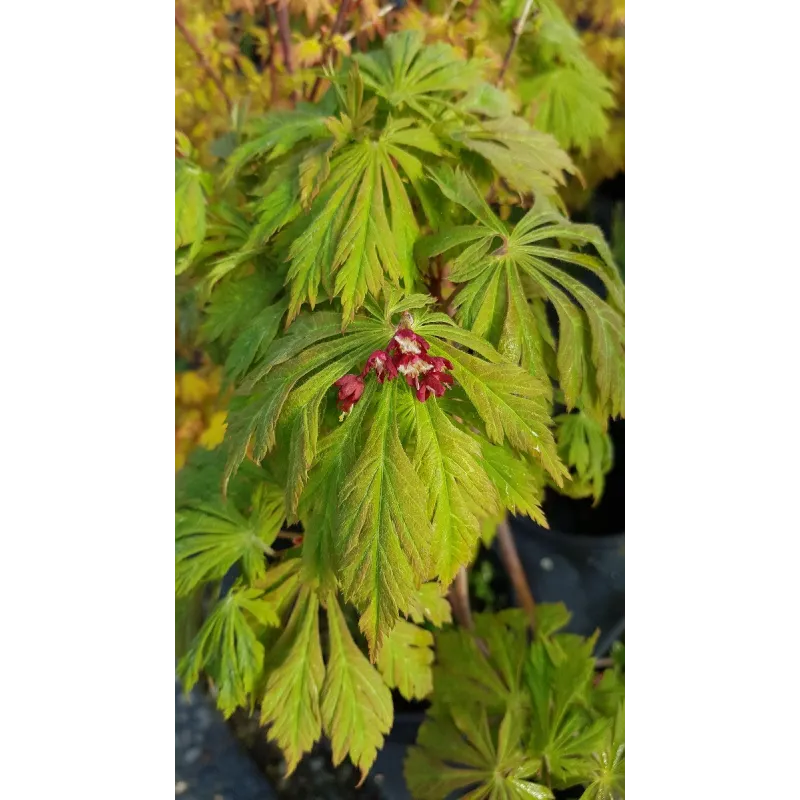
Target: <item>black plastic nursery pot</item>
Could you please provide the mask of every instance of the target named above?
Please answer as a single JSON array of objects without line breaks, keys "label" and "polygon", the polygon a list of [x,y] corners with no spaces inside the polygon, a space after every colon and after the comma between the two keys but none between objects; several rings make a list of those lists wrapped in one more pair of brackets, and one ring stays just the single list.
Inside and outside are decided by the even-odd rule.
[{"label": "black plastic nursery pot", "polygon": [[595,655],[602,657],[608,653],[613,643],[624,635],[624,420],[611,422],[609,432],[614,445],[615,458],[614,467],[607,477],[606,489],[600,503],[593,509],[591,500],[573,500],[549,491],[543,507],[550,526],[548,531],[527,518],[513,518],[510,522],[511,531],[532,593],[537,603],[563,602],[573,615],[566,630],[586,637],[600,629]]}]

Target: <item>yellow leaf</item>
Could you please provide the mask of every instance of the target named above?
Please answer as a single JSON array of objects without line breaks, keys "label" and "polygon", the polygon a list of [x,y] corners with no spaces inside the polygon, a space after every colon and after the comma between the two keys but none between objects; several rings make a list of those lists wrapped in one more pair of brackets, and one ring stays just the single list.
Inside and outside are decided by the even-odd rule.
[{"label": "yellow leaf", "polygon": [[199,439],[199,444],[207,449],[211,450],[217,447],[223,441],[227,425],[226,422],[227,412],[223,411],[217,411],[212,416],[208,426]]},{"label": "yellow leaf", "polygon": [[208,396],[214,391],[207,381],[196,372],[190,372],[181,373],[180,380],[180,396],[182,401],[187,404],[192,405],[200,404]]},{"label": "yellow leaf", "polygon": [[322,55],[322,49],[321,42],[315,38],[304,39],[296,46],[295,51],[298,61],[301,66],[309,66],[319,61]]},{"label": "yellow leaf", "polygon": [[344,55],[349,56],[351,52],[351,47],[349,42],[340,34],[335,34],[331,40],[331,47],[338,52]]}]

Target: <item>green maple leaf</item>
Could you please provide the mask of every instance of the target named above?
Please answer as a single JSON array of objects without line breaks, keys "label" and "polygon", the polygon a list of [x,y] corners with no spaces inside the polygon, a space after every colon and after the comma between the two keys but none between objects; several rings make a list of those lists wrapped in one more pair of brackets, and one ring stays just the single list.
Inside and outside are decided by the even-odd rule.
[{"label": "green maple leaf", "polygon": [[595,507],[601,498],[605,487],[605,477],[613,465],[613,444],[608,434],[596,420],[581,411],[560,415],[555,418],[559,454],[562,460],[570,469],[572,480],[564,489],[564,493],[574,498],[593,497]]},{"label": "green maple leaf", "polygon": [[521,742],[521,731],[518,714],[512,710],[506,713],[499,724],[490,722],[485,710],[468,703],[464,706],[437,710],[436,716],[429,716],[420,728],[416,745],[410,749],[405,764],[405,776],[413,796],[422,800],[438,800],[457,791],[471,790],[461,796],[494,800],[552,800],[553,794],[547,787],[530,780],[539,769],[539,762],[528,757]]},{"label": "green maple leaf", "polygon": [[318,618],[319,602],[315,593],[307,587],[302,587],[287,624],[269,657],[266,687],[261,704],[261,723],[269,726],[268,737],[281,747],[287,763],[287,775],[291,775],[305,752],[309,751],[321,735],[322,723],[319,700],[325,674],[319,635]]},{"label": "green maple leaf", "polygon": [[[385,323],[370,321],[354,326],[347,336],[341,336],[341,315],[334,313],[320,312],[296,319],[285,336],[273,341],[263,358],[250,373],[239,393],[231,402],[225,444],[228,454],[226,481],[231,477],[242,462],[251,442],[253,460],[258,464],[275,445],[279,420],[283,418],[292,433],[292,439],[303,439],[295,444],[293,480],[303,480],[314,456],[314,443],[317,439],[322,403],[335,381],[354,368],[360,367],[371,352],[383,346],[391,334]],[[307,406],[304,425],[295,423],[295,417]],[[296,510],[290,506],[286,513]]]},{"label": "green maple leaf", "polygon": [[625,800],[625,751],[624,698],[619,703],[613,716],[613,725],[608,729],[602,746],[597,752],[593,752],[587,763],[586,774],[582,781],[587,788],[580,800]]},{"label": "green maple leaf", "polygon": [[432,647],[433,643],[433,635],[428,631],[399,618],[385,640],[377,658],[377,667],[389,687],[398,690],[402,696],[408,700],[416,699],[421,700],[429,695],[433,687],[432,670],[431,666],[434,658]]},{"label": "green maple leaf", "polygon": [[371,659],[375,659],[386,636],[397,621],[399,612],[407,612],[411,595],[421,582],[420,577],[429,574],[429,524],[425,507],[426,491],[400,441],[394,416],[395,398],[398,388],[397,381],[381,387],[370,431],[358,460],[345,479],[340,491],[341,520],[336,543],[341,569],[341,584],[345,597],[361,611],[359,626],[367,638]]},{"label": "green maple leaf", "polygon": [[386,280],[412,288],[415,276],[412,248],[419,228],[397,164],[414,185],[422,186],[423,164],[411,149],[439,153],[435,140],[411,120],[388,120],[376,138],[359,139],[343,146],[330,158],[329,175],[297,233],[289,247],[290,318],[295,317],[304,301],[315,307],[321,287],[341,300],[346,324],[369,295],[378,297]]},{"label": "green maple leaf", "polygon": [[541,507],[544,489],[544,476],[542,470],[527,458],[515,452],[506,445],[496,445],[476,436],[481,448],[484,469],[496,488],[503,508],[516,515],[527,515],[545,528],[549,527]]},{"label": "green maple leaf", "polygon": [[561,486],[568,473],[556,454],[554,437],[549,429],[546,400],[548,393],[544,386],[528,373],[512,364],[487,362],[444,343],[437,343],[436,349],[453,362],[452,374],[461,385],[485,423],[487,436],[491,442],[500,444],[506,439],[515,448],[540,460],[557,485]]},{"label": "green maple leaf", "polygon": [[593,145],[607,134],[609,127],[608,111],[615,106],[611,85],[602,73],[589,62],[586,69],[578,70],[567,67],[559,67],[540,73],[525,83],[525,91],[535,102],[535,123],[537,128],[552,134],[563,148],[577,148],[585,157],[589,156]]},{"label": "green maple leaf", "polygon": [[527,649],[527,621],[524,613],[515,608],[497,615],[479,614],[475,616],[475,631],[457,630],[446,630],[437,634],[437,663],[434,673],[436,701],[448,705],[457,705],[467,698],[495,714],[509,707],[521,707],[527,699],[524,689],[524,666]]},{"label": "green maple leaf", "polygon": [[220,282],[210,296],[209,301],[204,310],[205,317],[202,328],[203,342],[217,342],[229,347],[243,331],[249,327],[254,317],[263,309],[273,303],[281,289],[282,281],[280,275],[259,270],[249,275],[237,276],[235,280],[227,279]]},{"label": "green maple leaf", "polygon": [[338,570],[336,544],[340,516],[339,501],[339,492],[343,477],[349,474],[363,446],[366,434],[363,423],[367,412],[370,408],[376,387],[369,383],[360,401],[352,410],[342,425],[326,436],[319,446],[318,460],[308,477],[308,482],[301,500],[301,517],[309,521],[303,547],[303,558],[304,578],[325,592],[335,591],[338,585]]},{"label": "green maple leaf", "polygon": [[609,719],[602,717],[594,717],[591,712],[590,701],[591,682],[594,674],[594,661],[592,654],[597,636],[587,639],[569,634],[541,635],[532,645],[526,667],[526,679],[530,694],[532,710],[529,749],[532,754],[541,759],[547,773],[556,785],[563,788],[582,782],[587,771],[591,769],[591,755],[602,750],[609,728]]},{"label": "green maple leaf", "polygon": [[262,590],[235,586],[214,608],[199,631],[191,647],[178,666],[178,674],[187,693],[197,682],[203,669],[214,679],[217,690],[217,705],[227,719],[239,707],[252,706],[252,694],[264,664],[264,649],[247,616],[264,626],[278,626],[280,622],[273,604],[264,600]]},{"label": "green maple leaf", "polygon": [[324,120],[333,112],[329,100],[319,104],[299,103],[296,108],[289,110],[276,110],[251,120],[244,131],[247,141],[237,147],[227,160],[225,169],[222,176],[224,183],[228,183],[247,165],[255,159],[276,159],[290,152],[295,145],[307,139],[327,138],[329,133]]},{"label": "green maple leaf", "polygon": [[401,110],[406,106],[428,120],[433,120],[442,110],[452,104],[453,95],[464,93],[481,82],[484,64],[474,59],[467,61],[460,57],[453,47],[444,43],[425,46],[422,34],[416,31],[404,31],[387,36],[382,49],[354,56],[361,70],[365,87],[373,91],[392,107]]},{"label": "green maple leaf", "polygon": [[426,489],[429,513],[433,528],[431,543],[435,573],[445,586],[451,582],[462,565],[470,561],[481,532],[481,520],[498,509],[499,498],[495,487],[482,465],[480,445],[470,436],[455,426],[439,407],[434,398],[425,403],[413,403],[416,416],[416,446],[414,465]]},{"label": "green maple leaf", "polygon": [[265,482],[258,486],[254,511],[249,518],[245,517],[229,502],[218,501],[199,504],[176,512],[176,597],[188,595],[202,583],[222,578],[234,564],[241,562],[243,573],[250,582],[263,576],[266,570],[266,555],[272,553],[271,546],[284,520],[282,488]]},{"label": "green maple leaf", "polygon": [[206,233],[207,196],[212,192],[211,176],[195,164],[185,158],[176,158],[175,189],[175,249],[188,248],[188,252],[179,256],[175,274],[180,274],[190,267],[202,248]]},{"label": "green maple leaf", "polygon": [[417,591],[410,606],[410,617],[414,623],[421,625],[427,619],[437,627],[441,627],[446,623],[452,622],[452,608],[445,595],[445,590],[439,582],[430,582],[422,585]]},{"label": "green maple leaf", "polygon": [[[542,377],[544,344],[540,327],[529,305],[522,278],[530,282],[555,307],[560,323],[557,356],[558,377],[569,409],[575,406],[583,391],[597,417],[624,415],[624,350],[623,285],[610,251],[597,227],[571,223],[543,202],[537,202],[513,230],[491,214],[473,182],[462,173],[450,174],[440,170],[440,185],[449,198],[471,211],[480,220],[478,225],[442,231],[419,247],[419,258],[425,259],[471,242],[453,261],[450,280],[466,284],[455,300],[459,320],[479,336],[485,336],[511,361]],[[605,300],[572,274],[578,269],[598,277],[607,295]],[[597,255],[547,244],[555,239],[574,248],[592,246]]]},{"label": "green maple leaf", "polygon": [[390,730],[393,718],[393,705],[390,691],[353,640],[338,602],[332,596],[327,606],[330,653],[326,667],[325,679],[322,689],[321,712],[323,729],[331,742],[333,763],[337,766],[347,755],[365,777],[383,744],[384,737]]},{"label": "green maple leaf", "polygon": [[559,145],[557,140],[551,134],[532,128],[522,117],[510,116],[488,120],[470,125],[454,124],[447,129],[449,137],[458,144],[481,155],[508,183],[512,188],[524,193],[548,196],[555,195],[558,187],[566,184],[566,175],[577,174],[577,169],[569,156]]}]

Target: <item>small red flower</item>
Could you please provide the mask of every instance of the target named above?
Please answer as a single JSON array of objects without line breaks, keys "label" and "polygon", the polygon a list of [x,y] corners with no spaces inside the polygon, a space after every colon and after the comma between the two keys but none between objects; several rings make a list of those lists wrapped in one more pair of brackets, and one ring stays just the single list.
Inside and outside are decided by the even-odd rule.
[{"label": "small red flower", "polygon": [[437,397],[443,396],[448,386],[453,385],[453,379],[451,375],[439,371],[431,370],[422,377],[419,382],[416,394],[418,401],[425,402],[432,393]]},{"label": "small red flower", "polygon": [[361,397],[365,389],[365,385],[362,376],[347,374],[335,382],[335,386],[339,387],[338,400],[339,408],[344,413],[348,413]]},{"label": "small red flower", "polygon": [[446,358],[442,357],[429,357],[429,361],[433,364],[434,370],[437,372],[441,372],[445,369],[452,370],[454,365]]},{"label": "small red flower", "polygon": [[374,369],[378,383],[383,384],[385,380],[392,380],[397,376],[398,372],[396,365],[387,352],[380,350],[376,350],[370,355],[361,374],[362,378]]},{"label": "small red flower", "polygon": [[421,336],[406,328],[400,328],[394,335],[387,349],[390,353],[399,351],[402,354],[414,354],[427,353],[429,346],[428,342]]},{"label": "small red flower", "polygon": [[430,357],[423,354],[418,354],[406,353],[396,357],[397,368],[397,372],[404,375],[409,386],[419,386],[418,381],[419,377],[435,368]]}]

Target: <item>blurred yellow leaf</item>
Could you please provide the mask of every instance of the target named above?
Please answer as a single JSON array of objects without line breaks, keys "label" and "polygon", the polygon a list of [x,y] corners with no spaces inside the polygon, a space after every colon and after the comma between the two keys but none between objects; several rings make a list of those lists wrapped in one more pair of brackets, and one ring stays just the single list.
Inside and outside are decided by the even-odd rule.
[{"label": "blurred yellow leaf", "polygon": [[223,441],[227,425],[226,422],[227,412],[223,411],[217,411],[212,415],[207,428],[201,435],[199,439],[199,444],[207,449],[211,450],[217,447]]},{"label": "blurred yellow leaf", "polygon": [[192,405],[199,405],[207,397],[213,393],[213,389],[209,384],[207,380],[202,377],[196,372],[185,372],[180,375],[180,398],[185,404]]},{"label": "blurred yellow leaf", "polygon": [[331,40],[331,45],[336,52],[345,55],[350,55],[351,51],[350,43],[340,34],[335,34]]},{"label": "blurred yellow leaf", "polygon": [[295,51],[298,61],[301,66],[309,66],[320,60],[323,51],[321,43],[317,38],[302,39],[296,47]]}]

